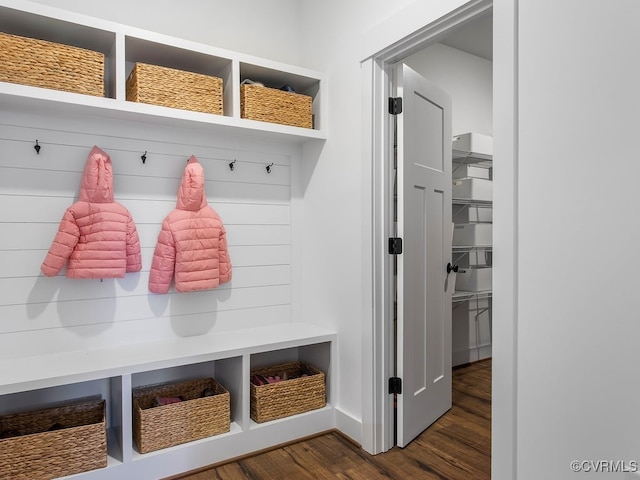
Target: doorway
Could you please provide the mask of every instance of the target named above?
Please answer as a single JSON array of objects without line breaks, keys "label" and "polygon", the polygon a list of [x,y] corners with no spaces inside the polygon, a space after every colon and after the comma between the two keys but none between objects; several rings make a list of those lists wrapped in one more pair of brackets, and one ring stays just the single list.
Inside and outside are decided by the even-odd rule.
[{"label": "doorway", "polygon": [[[491,357],[492,294],[491,289],[492,244],[492,161],[491,151],[493,134],[492,109],[492,13],[488,12],[436,43],[402,60],[405,64],[452,96],[452,131],[454,139],[453,172],[454,184],[452,218],[454,225],[452,264],[461,266],[457,278],[459,287],[453,296],[452,319],[452,363],[454,367]],[[465,150],[472,145],[476,151],[470,153]]]},{"label": "doorway", "polygon": [[375,256],[374,261],[374,336],[377,340],[374,344],[375,396],[373,408],[373,419],[372,444],[369,448],[375,453],[388,450],[395,445],[393,428],[394,420],[394,407],[392,399],[387,390],[387,379],[393,376],[393,367],[395,356],[395,346],[392,342],[393,336],[393,323],[384,320],[393,317],[393,285],[392,280],[393,260],[379,253],[385,246],[375,243],[393,236],[393,223],[388,214],[388,205],[392,204],[393,185],[384,160],[389,158],[393,153],[393,142],[388,139],[389,121],[385,116],[385,104],[391,90],[392,65],[416,55],[435,44],[445,45],[444,49],[456,47],[443,44],[448,34],[455,31],[459,32],[474,21],[491,14],[491,1],[474,2],[442,19],[436,24],[426,27],[419,36],[408,39],[391,46],[370,62],[364,62],[369,69],[365,72],[373,79],[370,93],[374,100],[370,112],[373,118],[373,138],[378,133],[378,140],[368,147],[374,160],[372,183],[373,187],[374,209],[373,227]]}]

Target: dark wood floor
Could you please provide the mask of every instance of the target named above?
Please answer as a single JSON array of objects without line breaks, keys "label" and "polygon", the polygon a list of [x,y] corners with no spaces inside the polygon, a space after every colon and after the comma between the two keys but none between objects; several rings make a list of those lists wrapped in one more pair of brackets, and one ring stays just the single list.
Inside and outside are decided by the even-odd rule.
[{"label": "dark wood floor", "polygon": [[477,480],[490,479],[491,429],[491,359],[456,368],[453,373],[453,406],[448,412],[404,449],[394,448],[387,452],[374,456],[368,454],[337,432],[331,432],[280,448],[185,476],[172,478],[187,480],[270,480],[274,479],[311,480],[325,479],[354,480],[390,479],[432,480]]}]

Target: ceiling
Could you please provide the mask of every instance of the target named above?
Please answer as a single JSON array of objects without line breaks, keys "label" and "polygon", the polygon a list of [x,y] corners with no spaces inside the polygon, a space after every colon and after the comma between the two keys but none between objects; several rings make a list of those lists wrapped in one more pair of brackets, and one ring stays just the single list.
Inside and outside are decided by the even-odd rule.
[{"label": "ceiling", "polygon": [[493,38],[492,27],[492,12],[471,21],[445,37],[440,43],[492,61]]}]

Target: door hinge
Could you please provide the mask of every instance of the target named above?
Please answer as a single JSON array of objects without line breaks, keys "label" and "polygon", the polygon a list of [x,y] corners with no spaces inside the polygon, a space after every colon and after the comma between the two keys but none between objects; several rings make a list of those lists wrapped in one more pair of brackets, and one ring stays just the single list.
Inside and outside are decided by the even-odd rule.
[{"label": "door hinge", "polygon": [[402,382],[401,378],[397,377],[390,377],[389,380],[389,394],[401,394],[402,392]]},{"label": "door hinge", "polygon": [[402,238],[398,237],[390,237],[389,240],[388,248],[389,254],[393,255],[397,255],[402,254],[403,249],[403,245]]},{"label": "door hinge", "polygon": [[402,97],[390,97],[389,100],[389,113],[393,115],[401,114],[402,112]]}]

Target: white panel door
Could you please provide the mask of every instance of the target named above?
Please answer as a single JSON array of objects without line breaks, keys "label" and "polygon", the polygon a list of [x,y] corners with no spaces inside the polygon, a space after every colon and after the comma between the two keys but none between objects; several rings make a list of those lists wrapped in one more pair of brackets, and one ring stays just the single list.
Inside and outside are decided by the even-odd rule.
[{"label": "white panel door", "polygon": [[402,393],[397,396],[397,445],[404,447],[451,407],[452,346],[451,341],[451,294],[454,286],[448,283],[447,264],[451,258],[451,150],[452,146],[450,97],[405,65],[399,65],[396,70],[397,95],[403,98],[403,112],[397,116],[398,171],[398,232],[404,243],[404,253],[398,257],[398,321],[397,372],[402,381]]}]

